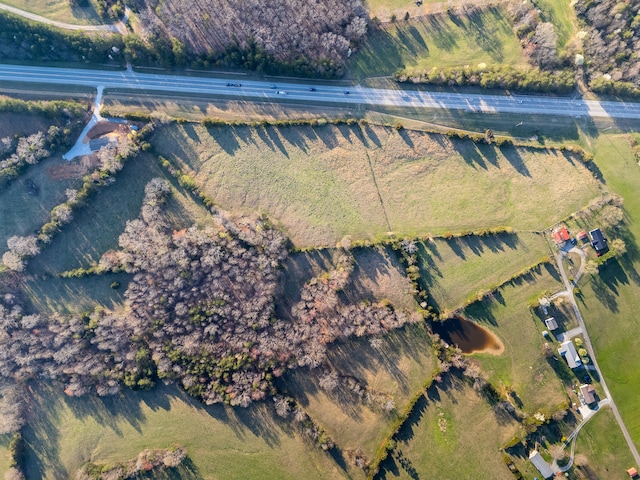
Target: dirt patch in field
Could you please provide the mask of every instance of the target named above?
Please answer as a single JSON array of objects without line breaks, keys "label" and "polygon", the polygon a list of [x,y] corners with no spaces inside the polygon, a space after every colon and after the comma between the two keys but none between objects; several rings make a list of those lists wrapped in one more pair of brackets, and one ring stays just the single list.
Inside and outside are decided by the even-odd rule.
[{"label": "dirt patch in field", "polygon": [[87,138],[91,140],[110,133],[116,133],[120,135],[126,135],[130,132],[128,125],[103,121],[105,122],[98,122],[95,126],[91,128],[87,134]]},{"label": "dirt patch in field", "polygon": [[50,180],[72,179],[81,178],[88,173],[96,168],[99,162],[95,155],[88,155],[80,158],[80,160],[76,160],[58,165],[47,167],[46,172]]}]

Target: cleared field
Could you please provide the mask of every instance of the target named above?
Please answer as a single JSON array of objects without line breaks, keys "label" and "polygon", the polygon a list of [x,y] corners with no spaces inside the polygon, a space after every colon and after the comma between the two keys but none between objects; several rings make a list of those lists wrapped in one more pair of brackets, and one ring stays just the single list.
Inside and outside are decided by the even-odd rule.
[{"label": "cleared field", "polygon": [[279,421],[265,405],[243,409],[233,409],[220,406],[204,407],[174,387],[160,387],[151,392],[127,392],[120,396],[103,398],[91,397],[77,399],[65,397],[57,388],[42,387],[35,391],[30,426],[25,429],[24,436],[27,442],[27,478],[57,479],[74,477],[76,470],[89,461],[108,463],[129,460],[145,448],[165,448],[178,444],[186,447],[191,463],[179,478],[196,479],[213,478],[236,479],[254,479],[275,478],[292,479],[307,478],[312,479],[343,478],[344,474],[327,454],[307,443],[287,424]]},{"label": "cleared field", "polygon": [[0,435],[0,474],[4,474],[9,467],[10,459],[9,451],[8,449],[8,445],[11,439],[11,435]]},{"label": "cleared field", "polygon": [[571,3],[563,0],[540,0],[537,5],[543,12],[542,16],[543,20],[553,23],[558,37],[558,45],[559,49],[564,48],[568,41],[572,39],[578,29],[578,25],[575,11]]},{"label": "cleared field", "polygon": [[430,388],[425,398],[420,401],[410,419],[401,430],[394,458],[389,460],[383,464],[382,479],[436,478],[441,479],[454,479],[489,478],[499,480],[511,480],[513,476],[504,463],[499,447],[516,432],[517,423],[496,415],[484,399],[478,396],[472,388],[453,379],[451,384],[442,388]]},{"label": "cleared field", "polygon": [[[0,112],[0,138],[16,135],[21,136],[29,135],[41,131],[46,132],[51,125],[58,122],[54,120],[45,118],[39,115],[12,113]],[[11,98],[0,95],[0,100]]]},{"label": "cleared field", "polygon": [[546,328],[542,322],[531,314],[528,305],[539,298],[544,292],[554,292],[563,288],[557,272],[542,266],[532,274],[504,286],[490,298],[470,305],[463,312],[465,317],[482,325],[495,333],[506,347],[502,355],[475,354],[471,357],[476,359],[493,384],[509,386],[516,392],[524,410],[533,413],[540,409],[552,409],[566,400],[563,384],[553,369],[553,359],[546,361],[542,349],[544,341],[541,332]]},{"label": "cleared field", "polygon": [[638,334],[640,327],[638,313],[640,294],[640,259],[637,240],[640,236],[640,198],[637,194],[640,184],[637,170],[638,166],[633,156],[627,136],[622,135],[600,136],[595,142],[595,161],[601,170],[609,188],[624,197],[624,207],[628,216],[627,220],[628,230],[623,236],[628,253],[618,261],[613,260],[600,270],[600,274],[592,279],[584,277],[579,284],[584,296],[579,304],[595,349],[599,365],[634,442],[640,449],[640,411],[637,407],[640,393],[640,358],[636,353],[640,348],[640,338]]},{"label": "cleared field", "polygon": [[518,64],[522,62],[522,50],[513,30],[508,16],[502,7],[494,6],[468,15],[438,14],[419,17],[405,22],[390,23],[371,30],[363,46],[353,55],[349,65],[349,73],[356,78],[371,76],[390,75],[402,68],[425,68],[476,65],[483,62],[489,64]]},{"label": "cleared field", "polygon": [[419,243],[418,257],[420,267],[432,301],[442,311],[453,310],[457,307],[500,284],[518,272],[539,261],[543,256],[551,254],[542,235],[529,233],[505,234],[484,237],[476,236],[456,238],[450,240],[436,239]]},{"label": "cleared field", "polygon": [[614,480],[629,479],[626,469],[634,465],[634,460],[629,450],[612,412],[609,408],[604,408],[583,427],[577,438],[575,451],[577,463],[582,463],[585,459],[588,464],[573,469],[584,473],[587,478],[604,478]]},{"label": "cleared field", "polygon": [[599,184],[583,165],[553,150],[533,150],[509,147],[478,146],[468,141],[451,141],[446,136],[378,127],[342,126],[266,128],[239,127],[207,129],[199,125],[187,124],[167,126],[152,140],[158,152],[194,172],[197,182],[220,207],[236,213],[264,212],[283,226],[295,245],[332,246],[345,235],[376,239],[391,231],[407,236],[509,225],[520,230],[539,230],[583,206],[599,192]]},{"label": "cleared field", "polygon": [[[403,411],[409,399],[433,373],[436,361],[431,353],[431,345],[424,326],[416,323],[382,337],[382,346],[378,348],[371,347],[367,338],[337,343],[330,348],[329,362],[339,374],[356,378],[374,390],[388,394],[394,399],[397,411]],[[327,393],[319,387],[317,377],[304,370],[295,371],[284,381],[288,392],[303,406],[310,416],[320,423],[343,451],[361,448],[367,458],[371,459],[384,439],[390,432],[390,425],[396,417],[394,412],[386,413],[378,406],[366,405],[344,386]]]},{"label": "cleared field", "polygon": [[165,208],[176,228],[186,227],[194,223],[201,225],[210,221],[207,211],[191,199],[158,164],[152,156],[144,154],[127,163],[123,170],[119,172],[113,185],[100,189],[89,198],[88,204],[74,212],[74,220],[63,228],[43,250],[41,254],[30,260],[28,271],[32,276],[26,285],[32,304],[39,309],[62,312],[85,310],[92,302],[110,306],[120,299],[120,294],[108,288],[113,279],[124,280],[126,276],[105,276],[80,279],[65,279],[55,276],[60,272],[80,267],[87,267],[98,260],[103,253],[118,246],[118,238],[125,228],[126,221],[135,218],[139,215],[146,182],[155,177],[167,178],[175,186]]},{"label": "cleared field", "polygon": [[[77,188],[82,185],[81,175],[68,168],[69,164],[59,155],[45,160],[36,165],[29,166],[21,176],[10,184],[0,187],[0,253],[7,250],[7,239],[14,235],[28,235],[34,233],[45,223],[49,220],[51,208],[66,200],[65,192],[66,188]],[[41,188],[38,195],[29,195],[25,183],[29,179]]]},{"label": "cleared field", "polygon": [[72,24],[85,25],[99,24],[104,23],[97,14],[95,2],[88,0],[88,6],[84,7],[72,6],[71,2],[55,0],[3,0],[3,3],[41,16],[51,20]]}]

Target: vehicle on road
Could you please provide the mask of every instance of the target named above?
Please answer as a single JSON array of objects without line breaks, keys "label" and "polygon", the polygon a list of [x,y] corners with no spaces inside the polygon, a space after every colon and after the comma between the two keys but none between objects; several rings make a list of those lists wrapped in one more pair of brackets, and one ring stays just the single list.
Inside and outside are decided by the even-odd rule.
[{"label": "vehicle on road", "polygon": [[282,95],[286,95],[286,92],[284,91],[278,91],[277,94]]},{"label": "vehicle on road", "polygon": [[345,90],[343,93],[346,95],[350,94],[350,91],[349,90]]},{"label": "vehicle on road", "polygon": [[229,87],[240,87],[243,86],[239,83],[226,83],[226,86]]},{"label": "vehicle on road", "polygon": [[309,89],[310,92],[315,92],[316,90],[316,88],[312,87],[310,88]]}]

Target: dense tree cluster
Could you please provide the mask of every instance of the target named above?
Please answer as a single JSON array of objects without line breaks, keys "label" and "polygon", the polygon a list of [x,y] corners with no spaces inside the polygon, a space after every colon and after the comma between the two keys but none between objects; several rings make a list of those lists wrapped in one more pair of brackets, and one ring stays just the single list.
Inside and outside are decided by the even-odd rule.
[{"label": "dense tree cluster", "polygon": [[640,0],[630,0],[625,2],[610,0],[578,0],[575,6],[578,17],[585,25],[587,34],[584,40],[585,63],[592,88],[607,93],[640,94],[640,59],[638,55],[640,48]]},{"label": "dense tree cluster", "polygon": [[[289,368],[321,366],[326,362],[326,345],[341,337],[376,335],[415,319],[386,305],[343,305],[337,293],[346,286],[353,267],[353,257],[345,253],[339,258],[336,268],[314,279],[302,288],[300,301],[293,307],[289,320],[275,318],[274,297],[281,263],[286,256],[285,237],[266,221],[231,220],[222,214],[216,214],[216,226],[172,231],[162,206],[171,188],[166,180],[154,179],[147,185],[140,217],[129,222],[119,240],[120,249],[105,253],[100,262],[100,270],[125,271],[134,275],[125,293],[125,308],[119,312],[96,311],[60,320],[25,314],[12,296],[5,297],[0,305],[0,377],[20,382],[30,378],[56,379],[65,383],[67,395],[78,396],[94,390],[100,395],[114,394],[123,384],[132,388],[151,388],[158,377],[167,381],[178,381],[186,391],[207,403],[223,402],[243,406],[264,398],[273,391],[273,379]],[[35,237],[11,237],[10,250],[20,255],[34,255],[38,247]]]},{"label": "dense tree cluster", "polygon": [[21,272],[26,268],[26,263],[28,259],[36,255],[40,252],[40,248],[38,244],[38,240],[36,236],[30,235],[32,236],[12,236],[7,241],[8,250],[2,256],[2,263],[8,268],[14,271]]},{"label": "dense tree cluster", "polygon": [[[318,0],[303,2],[295,0],[274,0],[267,2],[252,0],[227,0],[212,2],[137,0],[136,5],[141,25],[150,39],[169,36],[180,41],[190,53],[202,54],[226,52],[230,54],[223,57],[227,63],[234,62],[244,64],[247,56],[253,56],[251,63],[266,69],[273,61],[293,67],[311,66],[317,73],[323,74],[328,69],[338,74],[349,51],[366,33],[367,13],[362,0]],[[169,52],[177,45],[167,42]],[[207,56],[209,61],[221,57]]]},{"label": "dense tree cluster", "polygon": [[523,2],[513,2],[509,4],[509,13],[514,24],[517,36],[520,40],[525,53],[529,58],[531,63],[536,66],[549,71],[558,65],[557,36],[554,25],[548,22],[543,22],[540,16],[540,12],[531,1],[527,0]]}]

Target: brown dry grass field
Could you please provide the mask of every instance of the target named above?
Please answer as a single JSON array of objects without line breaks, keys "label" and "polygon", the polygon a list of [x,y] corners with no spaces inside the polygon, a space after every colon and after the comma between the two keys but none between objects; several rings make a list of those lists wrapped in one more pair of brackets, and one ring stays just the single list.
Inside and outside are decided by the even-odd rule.
[{"label": "brown dry grass field", "polygon": [[[378,348],[371,347],[368,339],[359,339],[336,343],[329,348],[329,360],[332,367],[341,375],[353,377],[366,384],[371,388],[389,395],[394,399],[396,411],[404,411],[409,400],[433,373],[436,365],[425,327],[420,324],[413,324],[384,336],[382,346]],[[365,404],[344,386],[327,393],[319,387],[317,375],[298,369],[286,377],[284,388],[302,405],[309,415],[321,424],[343,452],[360,448],[368,459],[372,459],[384,438],[391,433],[391,425],[396,417],[396,412],[385,413],[379,406]],[[353,475],[361,476],[362,472],[350,469]]]},{"label": "brown dry grass field", "polygon": [[332,246],[345,235],[352,235],[354,239],[376,239],[392,231],[400,235],[412,236],[508,225],[521,230],[540,230],[578,209],[599,193],[599,184],[581,163],[554,150],[538,150],[510,147],[478,146],[468,141],[451,141],[445,136],[412,131],[396,132],[393,128],[336,126],[283,128],[267,127],[206,128],[195,124],[165,126],[153,139],[156,150],[194,174],[198,183],[219,206],[234,213],[264,212],[283,226],[295,245]]}]

